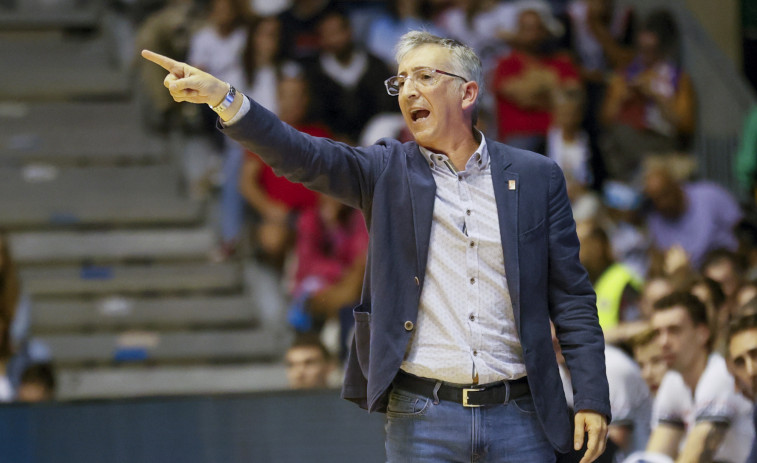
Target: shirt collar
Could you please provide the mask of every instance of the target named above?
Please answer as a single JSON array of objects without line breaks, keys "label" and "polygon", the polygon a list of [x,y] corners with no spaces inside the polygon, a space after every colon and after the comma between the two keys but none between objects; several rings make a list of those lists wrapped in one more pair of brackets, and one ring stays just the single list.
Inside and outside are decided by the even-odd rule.
[{"label": "shirt collar", "polygon": [[[476,150],[468,160],[465,167],[465,172],[474,171],[485,171],[489,166],[489,160],[490,160],[485,137],[482,132],[477,130],[481,138],[481,142]],[[437,167],[447,169],[452,168],[452,164],[449,160],[448,156],[442,153],[436,153],[419,145],[420,151],[426,158],[431,168]]]}]

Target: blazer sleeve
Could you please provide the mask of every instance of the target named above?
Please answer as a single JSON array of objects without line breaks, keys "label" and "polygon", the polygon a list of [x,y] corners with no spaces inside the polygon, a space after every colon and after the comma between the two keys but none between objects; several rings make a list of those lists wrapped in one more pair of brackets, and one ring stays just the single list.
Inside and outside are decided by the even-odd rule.
[{"label": "blazer sleeve", "polygon": [[563,175],[557,164],[552,164],[549,194],[549,301],[550,312],[567,366],[570,372],[574,391],[574,410],[592,410],[607,416],[609,424],[611,418],[609,392],[604,354],[604,337],[598,321],[595,294],[586,272],[579,259],[579,244]]},{"label": "blazer sleeve", "polygon": [[311,136],[298,131],[278,119],[275,115],[252,100],[248,100],[250,104],[250,110],[239,121],[229,126],[224,126],[219,122],[217,128],[250,151],[254,152],[279,175],[282,175],[291,181],[301,183],[311,189],[334,197],[350,206],[363,210],[368,206],[377,179],[386,167],[388,156],[394,144],[400,144],[393,140],[383,140],[369,147],[357,148],[325,138]]}]

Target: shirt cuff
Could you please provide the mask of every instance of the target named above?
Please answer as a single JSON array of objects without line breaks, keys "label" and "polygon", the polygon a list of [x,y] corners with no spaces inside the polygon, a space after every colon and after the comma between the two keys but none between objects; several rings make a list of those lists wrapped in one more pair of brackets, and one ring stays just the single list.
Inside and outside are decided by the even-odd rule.
[{"label": "shirt cuff", "polygon": [[241,106],[237,113],[229,120],[225,122],[221,121],[222,126],[226,127],[230,126],[234,124],[244,117],[249,111],[251,107],[250,103],[247,97],[243,95],[243,101]]}]

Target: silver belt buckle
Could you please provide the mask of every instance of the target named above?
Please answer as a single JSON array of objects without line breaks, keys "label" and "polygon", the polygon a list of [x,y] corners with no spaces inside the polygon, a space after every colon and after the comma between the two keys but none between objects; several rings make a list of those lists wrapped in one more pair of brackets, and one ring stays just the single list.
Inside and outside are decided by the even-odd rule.
[{"label": "silver belt buckle", "polygon": [[473,408],[477,407],[481,407],[481,405],[469,404],[468,400],[468,393],[471,392],[477,392],[482,391],[485,389],[483,388],[465,388],[463,389],[462,398],[462,405],[465,407],[469,407]]}]

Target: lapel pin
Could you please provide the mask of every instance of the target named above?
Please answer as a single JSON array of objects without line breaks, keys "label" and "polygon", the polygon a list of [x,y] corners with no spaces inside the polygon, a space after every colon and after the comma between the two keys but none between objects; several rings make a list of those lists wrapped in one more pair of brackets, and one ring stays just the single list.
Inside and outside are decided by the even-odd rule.
[{"label": "lapel pin", "polygon": [[508,182],[508,186],[509,190],[515,190],[516,188],[516,181],[514,180],[509,180]]}]

